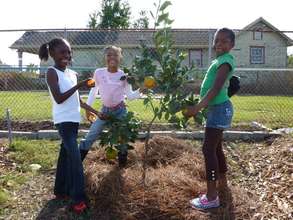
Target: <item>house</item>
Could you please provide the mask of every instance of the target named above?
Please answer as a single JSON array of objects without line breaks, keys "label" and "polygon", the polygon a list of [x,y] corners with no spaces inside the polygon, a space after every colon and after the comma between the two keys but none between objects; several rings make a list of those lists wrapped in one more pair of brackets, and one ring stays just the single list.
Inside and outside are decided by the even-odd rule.
[{"label": "house", "polygon": [[[140,53],[139,46],[142,41],[153,48],[152,37],[154,30],[100,30],[96,31],[86,30],[63,30],[61,31],[28,31],[24,33],[22,37],[15,41],[10,48],[18,51],[19,60],[21,61],[23,52],[37,54],[40,45],[56,37],[62,37],[67,39],[71,43],[73,54],[73,66],[84,70],[91,69],[104,65],[103,56],[103,48],[108,45],[115,45],[123,48],[123,65],[128,66],[132,63],[134,57]],[[290,38],[261,17],[256,20],[239,31],[236,31],[236,43],[232,52],[235,56],[237,61],[237,67],[246,68],[287,68],[287,47],[292,46],[293,42]],[[215,29],[173,29],[172,33],[175,44],[174,47],[183,51],[189,54],[183,64],[188,65],[194,64],[200,68],[206,68],[213,56],[212,43]],[[41,62],[41,66],[51,65],[52,61],[46,63]]]},{"label": "house", "polygon": [[232,53],[233,53],[236,58],[238,67],[249,68],[287,68],[287,47],[292,46],[293,44],[293,40],[280,31],[264,19],[261,17],[256,20],[242,29],[242,30],[236,33],[236,43]]}]

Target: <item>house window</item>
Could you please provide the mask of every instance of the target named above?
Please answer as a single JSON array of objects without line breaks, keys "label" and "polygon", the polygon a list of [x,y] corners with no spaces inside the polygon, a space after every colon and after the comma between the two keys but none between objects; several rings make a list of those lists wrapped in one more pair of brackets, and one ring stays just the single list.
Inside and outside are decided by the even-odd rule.
[{"label": "house window", "polygon": [[262,40],[263,38],[263,32],[260,30],[255,30],[257,31],[253,31],[253,40]]},{"label": "house window", "polygon": [[191,66],[192,64],[198,67],[202,67],[202,49],[191,49],[193,50],[189,50],[189,65]]},{"label": "house window", "polygon": [[250,63],[253,64],[264,64],[265,62],[265,47],[261,47],[260,46],[256,47],[250,47]]}]

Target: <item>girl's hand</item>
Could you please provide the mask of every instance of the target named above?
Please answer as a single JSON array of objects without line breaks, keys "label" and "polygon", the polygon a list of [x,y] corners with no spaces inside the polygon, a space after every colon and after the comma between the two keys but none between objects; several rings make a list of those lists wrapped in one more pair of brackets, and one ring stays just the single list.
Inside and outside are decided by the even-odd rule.
[{"label": "girl's hand", "polygon": [[139,88],[139,92],[142,93],[146,93],[148,89],[145,87],[143,86]]},{"label": "girl's hand", "polygon": [[81,87],[85,87],[90,88],[95,87],[95,82],[92,78],[88,78],[88,79],[82,81],[78,83],[78,87],[80,88]]},{"label": "girl's hand", "polygon": [[95,120],[96,122],[97,116],[97,115],[91,112],[86,110],[86,116],[87,120],[91,122],[92,124]]},{"label": "girl's hand", "polygon": [[186,111],[183,112],[183,115],[186,117],[191,117],[196,115],[200,110],[197,105],[193,106],[188,106],[186,107]]},{"label": "girl's hand", "polygon": [[107,120],[108,116],[107,118],[107,115],[101,112],[98,112],[97,117],[98,115],[99,119],[103,120]]}]

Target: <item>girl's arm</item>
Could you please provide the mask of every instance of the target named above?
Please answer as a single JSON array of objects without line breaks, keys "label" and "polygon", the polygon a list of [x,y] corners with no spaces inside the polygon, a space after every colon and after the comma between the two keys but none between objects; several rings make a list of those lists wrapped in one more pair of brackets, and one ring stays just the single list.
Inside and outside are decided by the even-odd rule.
[{"label": "girl's arm", "polygon": [[61,93],[58,83],[58,78],[57,74],[55,70],[50,68],[49,70],[48,68],[46,80],[51,92],[53,97],[56,102],[56,103],[60,104],[64,102],[66,100],[73,94],[81,87],[83,86],[87,86],[87,82],[89,79],[82,81],[78,83],[70,89],[63,93]]},{"label": "girl's arm", "polygon": [[208,104],[219,92],[223,86],[231,70],[231,66],[229,64],[225,63],[218,68],[216,78],[212,87],[198,104],[194,106],[186,108],[188,109],[186,116],[193,116],[197,114],[200,110],[208,106]]},{"label": "girl's arm", "polygon": [[104,114],[100,112],[97,111],[91,107],[93,103],[95,100],[96,96],[98,92],[98,84],[97,77],[95,77],[95,73],[93,77],[95,80],[95,87],[94,87],[90,90],[89,95],[87,101],[87,103],[84,103],[81,99],[81,107],[85,109],[86,111],[86,117],[89,121],[90,119],[90,115],[92,115],[92,113],[98,116],[100,119],[105,120],[106,118]]},{"label": "girl's arm", "polygon": [[81,97],[80,99],[80,106],[85,109],[85,110],[93,113],[97,115],[100,113],[94,109],[89,105],[82,101]]},{"label": "girl's arm", "polygon": [[97,111],[90,106],[84,102],[83,102],[81,98],[80,99],[80,106],[85,109],[86,113],[86,117],[89,121],[90,119],[91,114],[93,116],[98,116],[100,119],[105,120],[106,118],[106,116],[102,113]]},{"label": "girl's arm", "polygon": [[92,106],[92,105],[95,100],[96,96],[98,92],[98,87],[97,85],[91,89],[89,93],[87,101],[87,105]]},{"label": "girl's arm", "polygon": [[125,83],[125,93],[128,99],[131,100],[137,99],[141,97],[141,90],[140,88],[134,91],[133,90],[131,84],[130,84],[126,82]]}]

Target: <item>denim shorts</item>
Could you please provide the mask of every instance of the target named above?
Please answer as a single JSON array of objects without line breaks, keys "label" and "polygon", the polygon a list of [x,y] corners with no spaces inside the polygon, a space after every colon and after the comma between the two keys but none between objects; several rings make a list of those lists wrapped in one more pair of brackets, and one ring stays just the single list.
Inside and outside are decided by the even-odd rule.
[{"label": "denim shorts", "polygon": [[223,129],[227,129],[231,127],[231,125],[233,114],[233,106],[230,100],[228,100],[223,103],[214,105],[208,106],[207,113],[206,127],[212,128]]}]

